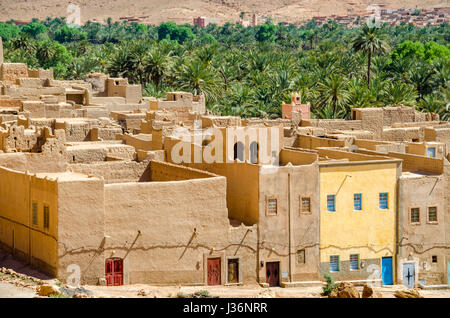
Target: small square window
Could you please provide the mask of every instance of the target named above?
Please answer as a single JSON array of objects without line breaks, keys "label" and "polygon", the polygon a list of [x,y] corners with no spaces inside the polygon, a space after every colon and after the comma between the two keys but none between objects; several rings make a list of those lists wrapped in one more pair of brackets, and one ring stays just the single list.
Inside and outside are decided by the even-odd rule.
[{"label": "small square window", "polygon": [[301,197],[300,200],[301,207],[300,205],[300,211],[303,213],[309,213],[311,212],[311,208],[310,199],[309,197]]},{"label": "small square window", "polygon": [[300,249],[302,250],[297,250],[297,264],[304,264],[306,263],[305,256],[305,249]]},{"label": "small square window", "polygon": [[355,193],[354,196],[354,210],[360,210],[362,209],[361,200],[361,193]]},{"label": "small square window", "polygon": [[418,208],[411,208],[410,213],[410,219],[411,223],[420,223],[420,209]]},{"label": "small square window", "polygon": [[350,257],[350,270],[359,270],[359,254],[351,254]]},{"label": "small square window", "polygon": [[432,257],[432,263],[437,263],[437,257],[438,256],[434,255]]},{"label": "small square window", "polygon": [[388,209],[388,193],[379,193],[379,208],[382,209]]},{"label": "small square window", "polygon": [[338,272],[339,270],[339,256],[337,255],[331,255],[330,258],[330,272]]},{"label": "small square window", "polygon": [[331,212],[335,212],[335,195],[327,195],[327,211]]},{"label": "small square window", "polygon": [[277,199],[272,198],[267,200],[267,214],[270,215],[277,215]]},{"label": "small square window", "polygon": [[428,207],[428,222],[437,222],[437,207]]}]

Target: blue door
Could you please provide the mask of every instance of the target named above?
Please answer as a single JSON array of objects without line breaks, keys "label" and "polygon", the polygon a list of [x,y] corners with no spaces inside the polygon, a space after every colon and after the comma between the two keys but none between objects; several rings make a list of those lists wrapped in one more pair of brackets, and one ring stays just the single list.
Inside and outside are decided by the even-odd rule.
[{"label": "blue door", "polygon": [[413,289],[415,286],[415,269],[414,264],[403,264],[403,284],[409,289]]},{"label": "blue door", "polygon": [[383,257],[382,260],[382,284],[385,285],[391,285],[393,284],[393,280],[392,261],[392,257]]},{"label": "blue door", "polygon": [[448,263],[448,285],[450,285],[450,260]]}]

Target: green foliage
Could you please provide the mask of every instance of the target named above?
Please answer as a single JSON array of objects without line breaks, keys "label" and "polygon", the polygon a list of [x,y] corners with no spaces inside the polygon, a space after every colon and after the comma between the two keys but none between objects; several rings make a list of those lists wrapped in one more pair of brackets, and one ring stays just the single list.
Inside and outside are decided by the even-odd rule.
[{"label": "green foliage", "polygon": [[257,31],[255,35],[256,40],[259,42],[274,42],[276,38],[277,27],[273,24],[266,23],[259,26]]},{"label": "green foliage", "polygon": [[37,22],[33,22],[31,23],[26,25],[22,28],[22,32],[23,32],[35,38],[40,34],[42,34],[47,32],[47,30],[46,26],[42,23]]},{"label": "green foliage", "polygon": [[12,38],[16,37],[20,32],[20,28],[17,26],[13,24],[4,23],[0,23],[0,37],[1,37],[3,41],[7,41]]},{"label": "green foliage", "polygon": [[77,41],[86,40],[87,38],[87,33],[83,32],[81,32],[78,28],[74,27],[70,27],[66,25],[63,26],[63,27],[55,31],[55,35],[54,36],[56,41],[60,42],[60,43]]},{"label": "green foliage", "polygon": [[161,40],[165,39],[177,41],[179,43],[183,43],[194,39],[194,35],[189,27],[185,26],[180,26],[172,22],[165,22],[160,24],[158,28],[158,39]]},{"label": "green foliage", "polygon": [[322,295],[327,296],[336,288],[338,284],[336,283],[335,282],[331,274],[325,272],[324,277],[326,281],[326,286],[322,287]]},{"label": "green foliage", "polygon": [[399,44],[396,49],[392,53],[392,60],[409,59],[424,60],[430,62],[438,58],[450,59],[450,49],[449,45],[442,45],[437,43],[433,41],[422,43],[418,41],[411,42],[413,41],[408,40]]}]

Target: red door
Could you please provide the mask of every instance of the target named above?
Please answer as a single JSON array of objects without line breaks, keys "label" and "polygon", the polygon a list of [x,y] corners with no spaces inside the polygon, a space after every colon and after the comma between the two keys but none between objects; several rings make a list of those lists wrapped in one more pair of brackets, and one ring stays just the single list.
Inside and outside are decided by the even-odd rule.
[{"label": "red door", "polygon": [[123,260],[121,259],[107,259],[105,262],[105,275],[107,286],[116,286],[123,285]]},{"label": "red door", "polygon": [[266,265],[266,281],[269,285],[269,287],[278,286],[279,286],[279,262],[267,262]]},{"label": "red door", "polygon": [[219,258],[212,258],[207,260],[207,285],[220,285],[221,283],[221,259]]}]

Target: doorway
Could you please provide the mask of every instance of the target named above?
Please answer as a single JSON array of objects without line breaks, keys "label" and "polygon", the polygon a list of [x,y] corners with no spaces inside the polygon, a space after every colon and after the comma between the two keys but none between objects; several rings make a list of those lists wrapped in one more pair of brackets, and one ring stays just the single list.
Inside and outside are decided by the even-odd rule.
[{"label": "doorway", "polygon": [[393,284],[393,280],[392,261],[392,257],[383,257],[382,260],[382,284],[385,285],[391,285]]},{"label": "doorway", "polygon": [[230,283],[235,283],[235,284],[239,283],[239,260],[237,259],[229,259],[228,262],[228,278],[227,283],[232,284]]},{"label": "doorway", "polygon": [[119,258],[113,258],[111,259],[107,259],[105,262],[105,275],[107,286],[116,286],[123,285],[123,259]]},{"label": "doorway", "polygon": [[279,274],[279,262],[267,262],[266,265],[266,281],[269,285],[269,287],[279,286],[280,285]]},{"label": "doorway", "polygon": [[450,285],[450,260],[448,263],[448,285]]},{"label": "doorway", "polygon": [[405,263],[407,264],[403,264],[403,284],[409,289],[413,289],[415,286],[415,265],[412,263]]},{"label": "doorway", "polygon": [[221,285],[221,259],[219,258],[209,258],[207,261],[207,285]]}]

